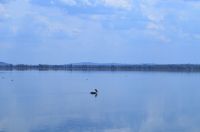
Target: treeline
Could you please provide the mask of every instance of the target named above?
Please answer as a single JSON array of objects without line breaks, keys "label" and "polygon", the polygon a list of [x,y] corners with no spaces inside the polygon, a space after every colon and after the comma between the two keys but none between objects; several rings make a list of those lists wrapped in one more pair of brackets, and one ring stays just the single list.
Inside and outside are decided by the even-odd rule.
[{"label": "treeline", "polygon": [[155,64],[144,64],[138,65],[124,64],[118,65],[120,64],[114,64],[112,65],[106,64],[84,65],[79,64],[79,65],[74,64],[60,65],[47,65],[43,64],[35,65],[29,65],[21,64],[15,65],[9,64],[7,65],[0,65],[0,70],[45,70],[43,71],[50,70],[57,70],[76,71],[162,71],[187,72],[200,72],[200,65],[198,64],[165,64],[161,65]]}]

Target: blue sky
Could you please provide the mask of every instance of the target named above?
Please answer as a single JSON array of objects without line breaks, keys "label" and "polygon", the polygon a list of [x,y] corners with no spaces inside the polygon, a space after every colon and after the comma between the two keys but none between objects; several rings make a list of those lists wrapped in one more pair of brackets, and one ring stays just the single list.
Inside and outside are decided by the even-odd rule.
[{"label": "blue sky", "polygon": [[179,63],[200,63],[200,25],[200,1],[196,0],[0,0],[0,60],[11,63],[46,64],[62,64],[78,62],[94,62],[105,63],[109,62],[118,63]]}]

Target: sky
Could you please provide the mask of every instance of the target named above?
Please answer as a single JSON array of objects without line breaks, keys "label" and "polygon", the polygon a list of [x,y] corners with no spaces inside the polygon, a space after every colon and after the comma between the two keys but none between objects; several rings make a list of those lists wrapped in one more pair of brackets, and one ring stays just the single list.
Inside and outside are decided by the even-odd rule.
[{"label": "sky", "polygon": [[111,63],[128,63],[141,64],[154,63],[165,64],[196,63],[200,64],[200,1],[198,0],[0,0],[0,61],[16,64],[62,64],[82,62]]}]

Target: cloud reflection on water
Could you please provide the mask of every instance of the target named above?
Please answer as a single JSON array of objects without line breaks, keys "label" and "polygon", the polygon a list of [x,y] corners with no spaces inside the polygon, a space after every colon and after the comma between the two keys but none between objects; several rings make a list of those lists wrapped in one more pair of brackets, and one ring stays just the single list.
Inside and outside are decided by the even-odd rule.
[{"label": "cloud reflection on water", "polygon": [[[7,132],[42,132],[57,131],[61,132],[70,131],[83,131],[116,132],[120,131],[129,132],[156,132],[165,131],[198,132],[200,128],[198,124],[200,121],[200,116],[198,115],[200,108],[198,101],[200,91],[198,88],[198,80],[200,76],[196,74],[190,74],[189,76],[185,74],[167,73],[110,73],[77,73],[55,72],[15,72],[13,73],[4,75],[6,79],[0,81],[1,85],[0,94],[0,105],[2,106],[0,112],[0,132]],[[97,98],[91,98],[89,91],[96,86],[98,86],[102,94]],[[14,78],[15,82],[11,83],[8,78],[12,78]],[[90,78],[87,82],[85,77]]]}]

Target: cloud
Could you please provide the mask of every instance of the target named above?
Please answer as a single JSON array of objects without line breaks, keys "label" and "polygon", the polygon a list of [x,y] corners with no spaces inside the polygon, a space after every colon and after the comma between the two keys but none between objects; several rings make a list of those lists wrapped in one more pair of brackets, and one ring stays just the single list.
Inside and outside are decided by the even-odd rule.
[{"label": "cloud", "polygon": [[102,1],[106,7],[107,6],[108,6],[116,8],[124,9],[128,10],[132,9],[132,4],[131,0],[102,0]]},{"label": "cloud", "polygon": [[[36,4],[32,3],[32,1],[22,0],[18,1],[11,1],[4,5],[0,5],[0,13],[1,11],[4,16],[7,16],[7,19],[3,19],[6,20],[2,25],[6,31],[6,32],[10,32],[9,35],[16,35],[14,36],[19,37],[23,34],[29,34],[35,36],[35,34],[38,38],[47,37],[54,37],[62,34],[63,37],[63,34],[66,38],[71,37],[75,37],[81,33],[84,28],[84,26],[89,24],[90,22],[91,21],[99,22],[103,25],[113,18],[115,18],[112,16],[115,16],[117,21],[118,17],[117,15],[114,11],[112,14],[103,15],[105,14],[97,15],[96,15],[95,10],[94,8],[94,14],[70,14],[66,11],[65,13],[65,10],[60,10],[60,8],[54,8],[51,6],[43,6]],[[104,1],[99,1],[102,5],[115,7],[118,8],[127,7],[128,9],[128,1],[123,1],[121,0],[117,2],[106,0]],[[89,0],[78,1],[72,0],[59,0],[68,5],[72,5],[74,6],[82,3],[83,6],[83,4],[88,6],[98,4],[93,2],[93,3]],[[97,17],[93,18],[92,16],[98,16],[98,20]],[[49,1],[50,4],[53,1]],[[54,0],[53,3],[55,2]],[[29,29],[30,31],[27,30]]]},{"label": "cloud", "polygon": [[0,12],[2,12],[2,16],[0,16],[1,19],[2,17],[2,22],[0,22],[0,27],[2,27],[0,30],[4,37],[4,39],[6,39],[5,35],[9,36],[9,38],[20,38],[28,35],[33,38],[35,37],[41,39],[49,37],[51,37],[60,36],[57,34],[63,34],[66,38],[70,37],[74,37],[78,35],[80,31],[79,27],[81,24],[82,20],[79,18],[75,16],[68,15],[68,14],[63,12],[56,8],[47,7],[43,7],[29,3],[28,1],[23,0],[21,1],[13,1],[7,4],[1,5],[0,6]]},{"label": "cloud", "polygon": [[[94,1],[90,0],[58,0],[61,2],[69,6],[77,6],[82,7],[80,6],[95,7],[99,6],[106,7],[114,8],[118,9],[131,10],[132,8],[132,1],[130,0],[98,0]],[[52,3],[55,3],[55,1],[52,1]]]},{"label": "cloud", "polygon": [[153,0],[155,1],[149,0],[142,0],[140,4],[140,7],[143,15],[147,18],[148,18],[149,22],[148,26],[147,26],[148,28],[151,27],[150,29],[160,29],[160,26],[161,28],[164,20],[165,20],[166,12],[167,14],[166,10],[164,10],[157,5],[160,4],[161,1],[159,0]]},{"label": "cloud", "polygon": [[59,0],[65,4],[72,6],[76,5],[78,3],[74,0]]},{"label": "cloud", "polygon": [[0,22],[2,18],[3,19],[7,17],[8,17],[8,15],[6,11],[5,5],[0,3]]},{"label": "cloud", "polygon": [[[78,35],[79,31],[79,26],[81,26],[81,20],[78,19],[78,18],[71,16],[67,14],[63,14],[56,10],[54,10],[54,13],[57,12],[56,14],[51,14],[47,13],[43,14],[40,15],[40,14],[35,15],[35,20],[38,24],[42,26],[43,32],[45,34],[49,36],[50,35],[51,37],[51,33],[53,35],[55,35],[55,33],[62,33],[67,35],[70,36]],[[53,18],[49,16],[53,16],[55,18]]]},{"label": "cloud", "polygon": [[[182,0],[177,1],[171,0],[164,1],[160,0],[95,0],[47,0],[43,1],[39,0],[4,0],[0,2],[0,43],[14,45],[19,47],[26,44],[32,45],[32,48],[38,51],[40,46],[44,44],[43,49],[55,49],[54,45],[62,44],[63,55],[67,54],[63,51],[70,48],[66,46],[72,46],[70,52],[78,54],[82,49],[78,49],[81,47],[88,47],[87,52],[94,53],[98,52],[100,57],[103,58],[100,54],[106,46],[107,49],[112,49],[112,53],[117,56],[123,51],[127,51],[129,55],[134,53],[129,49],[137,44],[142,46],[151,43],[156,43],[160,44],[167,43],[173,45],[173,44],[198,43],[199,41],[200,28],[197,26],[200,21],[199,16],[199,6],[195,5],[195,2],[186,2]],[[114,51],[113,51],[113,47],[120,47]],[[110,50],[105,54],[113,56],[109,54]],[[86,54],[86,49],[82,53]],[[97,51],[96,49],[103,49]]]},{"label": "cloud", "polygon": [[0,14],[4,14],[5,10],[4,6],[1,4],[0,5]]}]

